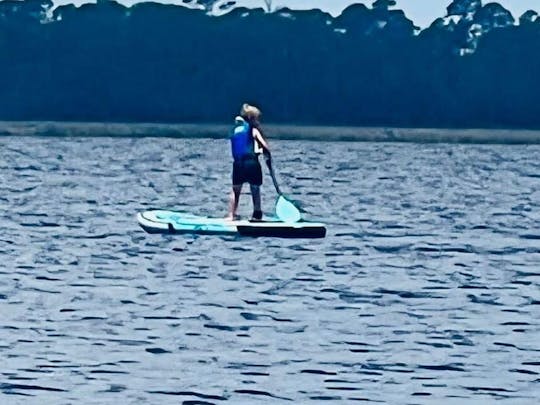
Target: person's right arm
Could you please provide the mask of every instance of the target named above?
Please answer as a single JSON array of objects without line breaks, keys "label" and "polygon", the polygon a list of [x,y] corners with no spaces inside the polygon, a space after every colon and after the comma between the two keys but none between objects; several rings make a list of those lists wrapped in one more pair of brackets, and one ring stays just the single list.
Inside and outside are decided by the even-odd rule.
[{"label": "person's right arm", "polygon": [[265,153],[269,155],[270,153],[270,148],[268,142],[267,142],[262,134],[259,129],[255,128],[253,128],[253,135],[255,139],[262,147]]}]

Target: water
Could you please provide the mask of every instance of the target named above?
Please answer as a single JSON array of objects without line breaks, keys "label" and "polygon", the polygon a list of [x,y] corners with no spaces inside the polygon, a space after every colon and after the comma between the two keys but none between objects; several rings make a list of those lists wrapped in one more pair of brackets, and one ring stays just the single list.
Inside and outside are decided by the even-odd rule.
[{"label": "water", "polygon": [[[0,137],[2,171],[0,258],[0,404],[178,404],[339,403],[436,404],[537,403],[540,387],[540,146],[520,146],[274,141],[274,163],[283,190],[302,204],[306,218],[325,221],[330,229],[325,240],[297,240],[147,235],[136,224],[135,212],[150,208],[168,208],[209,215],[225,215],[230,174],[228,147],[224,140],[148,138],[66,138]],[[268,175],[263,190],[265,212],[271,213],[275,195]],[[249,195],[242,196],[240,213],[250,215]]]}]

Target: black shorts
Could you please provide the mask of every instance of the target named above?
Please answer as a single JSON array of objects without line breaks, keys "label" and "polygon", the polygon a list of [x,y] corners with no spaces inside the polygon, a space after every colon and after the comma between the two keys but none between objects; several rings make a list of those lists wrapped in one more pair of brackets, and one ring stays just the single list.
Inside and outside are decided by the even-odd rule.
[{"label": "black shorts", "polygon": [[232,180],[232,185],[241,185],[246,182],[252,185],[258,186],[262,185],[262,172],[261,167],[257,158],[251,158],[234,161],[233,165]]}]

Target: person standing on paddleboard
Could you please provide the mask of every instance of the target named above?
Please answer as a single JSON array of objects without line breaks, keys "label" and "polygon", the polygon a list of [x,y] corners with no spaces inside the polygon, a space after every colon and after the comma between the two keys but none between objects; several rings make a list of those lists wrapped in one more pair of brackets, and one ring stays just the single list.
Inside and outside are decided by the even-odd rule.
[{"label": "person standing on paddleboard", "polygon": [[262,171],[258,156],[262,153],[270,157],[269,146],[262,133],[260,122],[261,112],[257,107],[247,104],[243,104],[240,115],[235,118],[235,125],[230,138],[233,159],[232,184],[232,190],[230,196],[228,219],[235,220],[239,219],[237,213],[242,187],[244,183],[249,183],[252,195],[253,209],[252,220],[258,221],[262,220],[262,216],[260,187],[262,184]]}]

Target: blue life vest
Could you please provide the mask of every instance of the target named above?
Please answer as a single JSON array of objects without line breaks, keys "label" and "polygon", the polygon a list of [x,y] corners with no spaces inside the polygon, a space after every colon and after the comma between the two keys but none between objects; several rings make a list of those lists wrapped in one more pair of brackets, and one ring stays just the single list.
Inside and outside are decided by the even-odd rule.
[{"label": "blue life vest", "polygon": [[237,120],[234,128],[230,137],[232,154],[235,161],[239,161],[245,159],[256,158],[252,129],[248,123],[242,120]]}]

